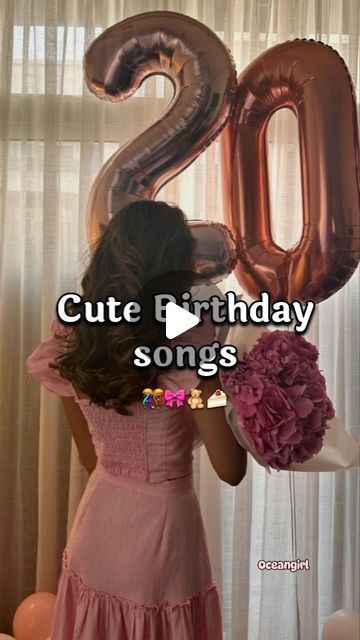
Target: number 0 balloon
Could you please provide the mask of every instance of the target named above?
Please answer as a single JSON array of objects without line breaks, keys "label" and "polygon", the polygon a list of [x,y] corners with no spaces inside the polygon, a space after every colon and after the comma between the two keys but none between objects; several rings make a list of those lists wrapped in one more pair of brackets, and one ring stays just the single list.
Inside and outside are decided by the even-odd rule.
[{"label": "number 0 balloon", "polygon": [[[342,287],[352,275],[359,261],[360,243],[359,148],[355,95],[350,76],[343,60],[336,51],[320,42],[296,39],[273,47],[260,55],[238,77],[236,113],[222,136],[224,197],[225,201],[225,221],[232,230],[238,245],[239,263],[235,270],[239,282],[248,293],[256,299],[263,290],[269,292],[273,299],[294,300],[321,302]],[[298,120],[303,203],[303,228],[300,241],[287,252],[275,244],[271,236],[269,188],[266,147],[266,128],[270,117],[278,108],[288,107],[294,112]]]}]

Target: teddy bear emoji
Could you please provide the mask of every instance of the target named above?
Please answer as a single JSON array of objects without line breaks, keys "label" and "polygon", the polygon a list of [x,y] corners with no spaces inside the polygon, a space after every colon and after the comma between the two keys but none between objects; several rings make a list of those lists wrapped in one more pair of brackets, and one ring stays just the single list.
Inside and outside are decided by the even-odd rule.
[{"label": "teddy bear emoji", "polygon": [[190,392],[190,396],[187,401],[188,405],[190,406],[192,410],[199,409],[203,409],[204,405],[201,397],[202,391],[198,389],[191,389]]}]

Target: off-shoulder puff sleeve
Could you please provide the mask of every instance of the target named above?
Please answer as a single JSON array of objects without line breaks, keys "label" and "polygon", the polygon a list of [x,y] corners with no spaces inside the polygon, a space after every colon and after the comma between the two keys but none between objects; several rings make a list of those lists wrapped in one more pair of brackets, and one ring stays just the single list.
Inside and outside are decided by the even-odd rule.
[{"label": "off-shoulder puff sleeve", "polygon": [[39,382],[48,390],[60,396],[72,397],[71,396],[77,397],[75,390],[71,383],[60,376],[58,370],[49,367],[49,363],[54,361],[57,356],[63,353],[61,341],[55,337],[55,332],[64,335],[70,330],[56,318],[51,325],[51,334],[49,338],[40,343],[40,344],[26,360],[27,369],[30,377]]}]

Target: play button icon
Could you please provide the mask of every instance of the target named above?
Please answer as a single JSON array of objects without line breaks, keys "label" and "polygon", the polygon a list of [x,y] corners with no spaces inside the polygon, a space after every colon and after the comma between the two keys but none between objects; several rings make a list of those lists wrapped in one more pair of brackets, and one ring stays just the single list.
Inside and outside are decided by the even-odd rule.
[{"label": "play button icon", "polygon": [[172,339],[184,333],[200,323],[200,318],[172,302],[168,302],[165,307],[166,331],[166,339]]}]

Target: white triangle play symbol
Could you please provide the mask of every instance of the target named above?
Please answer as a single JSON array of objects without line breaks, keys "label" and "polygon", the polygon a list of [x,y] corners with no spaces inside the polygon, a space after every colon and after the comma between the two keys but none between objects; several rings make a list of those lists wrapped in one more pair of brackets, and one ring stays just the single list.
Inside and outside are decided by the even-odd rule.
[{"label": "white triangle play symbol", "polygon": [[165,308],[166,322],[166,335],[167,339],[172,339],[185,332],[197,325],[200,321],[199,317],[193,314],[172,302],[167,303]]}]

